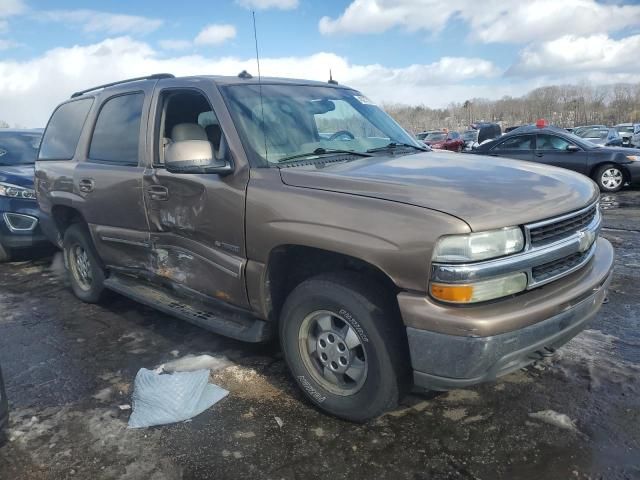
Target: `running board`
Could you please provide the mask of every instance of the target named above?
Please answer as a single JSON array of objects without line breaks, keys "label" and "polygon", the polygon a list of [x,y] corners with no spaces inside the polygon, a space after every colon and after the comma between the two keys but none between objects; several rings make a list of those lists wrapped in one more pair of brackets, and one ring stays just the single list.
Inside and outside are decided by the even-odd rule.
[{"label": "running board", "polygon": [[104,282],[105,287],[138,302],[206,329],[214,333],[247,342],[256,343],[268,341],[272,338],[272,325],[251,315],[231,308],[216,307],[197,300],[188,300],[175,294],[167,289],[139,281],[132,277],[112,273]]}]

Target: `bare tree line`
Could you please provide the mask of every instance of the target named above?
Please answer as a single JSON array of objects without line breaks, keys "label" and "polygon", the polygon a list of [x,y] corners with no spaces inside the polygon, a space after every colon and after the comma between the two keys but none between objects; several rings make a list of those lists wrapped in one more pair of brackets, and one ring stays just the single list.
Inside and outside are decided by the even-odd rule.
[{"label": "bare tree line", "polygon": [[540,118],[546,119],[549,123],[565,128],[581,125],[596,124],[613,125],[620,123],[640,121],[640,83],[637,84],[618,84],[598,86],[582,85],[568,85],[548,86],[535,89],[521,97],[506,96],[498,100],[491,100],[479,98],[468,100],[462,103],[450,103],[447,108],[433,109],[426,106],[411,106],[396,104],[383,104],[383,108],[404,127],[414,133],[429,129],[446,128],[463,131],[471,123],[482,121],[498,122],[504,127],[533,123]]}]

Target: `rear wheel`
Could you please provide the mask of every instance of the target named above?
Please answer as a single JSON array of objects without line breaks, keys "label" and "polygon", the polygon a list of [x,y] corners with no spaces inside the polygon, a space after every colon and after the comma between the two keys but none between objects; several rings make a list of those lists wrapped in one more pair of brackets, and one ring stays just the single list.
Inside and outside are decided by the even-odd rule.
[{"label": "rear wheel", "polygon": [[94,303],[99,301],[104,290],[104,283],[105,275],[89,234],[86,228],[79,224],[74,224],[67,229],[64,236],[63,249],[65,261],[65,265],[68,270],[72,289],[75,295],[82,300],[89,303]]},{"label": "rear wheel", "polygon": [[281,316],[280,335],[284,356],[295,379],[310,401],[331,414],[351,421],[366,421],[396,406],[409,383],[409,363],[406,338],[397,318],[397,310],[388,293],[364,277],[346,272],[337,274],[324,274],[308,280],[297,286],[287,299]]},{"label": "rear wheel", "polygon": [[624,184],[624,172],[617,166],[613,164],[608,164],[602,166],[597,169],[593,177],[594,180],[598,185],[601,191],[608,192],[615,192],[620,190]]}]

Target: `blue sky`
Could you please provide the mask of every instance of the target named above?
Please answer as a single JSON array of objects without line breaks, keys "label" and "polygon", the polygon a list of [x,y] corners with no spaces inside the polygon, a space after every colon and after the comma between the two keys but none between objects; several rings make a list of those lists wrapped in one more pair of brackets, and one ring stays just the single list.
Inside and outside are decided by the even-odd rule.
[{"label": "blue sky", "polygon": [[555,83],[595,84],[639,81],[640,62],[629,61],[640,53],[640,1],[561,0],[530,0],[522,3],[505,0],[343,0],[220,0],[173,2],[151,0],[95,2],[72,0],[0,0],[0,120],[34,127],[44,123],[52,107],[76,89],[128,76],[167,71],[180,75],[201,74],[234,74],[243,68],[256,72],[251,13],[255,9],[264,74],[326,80],[330,67],[338,80],[360,89],[379,102],[421,104],[438,107],[476,97],[498,98],[505,95],[521,96],[534,87]]}]

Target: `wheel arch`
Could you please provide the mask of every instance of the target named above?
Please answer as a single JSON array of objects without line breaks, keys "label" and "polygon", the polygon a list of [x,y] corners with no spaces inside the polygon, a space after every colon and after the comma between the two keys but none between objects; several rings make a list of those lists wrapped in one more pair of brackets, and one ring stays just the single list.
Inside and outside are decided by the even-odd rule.
[{"label": "wheel arch", "polygon": [[76,208],[66,205],[54,205],[51,209],[51,214],[52,222],[56,230],[56,234],[60,240],[64,237],[65,232],[72,224],[79,223],[83,224],[88,230],[88,225],[81,212]]},{"label": "wheel arch", "polygon": [[285,244],[273,248],[269,254],[263,277],[263,297],[265,313],[268,319],[277,322],[286,298],[297,285],[310,278],[320,274],[345,271],[351,271],[361,273],[380,285],[393,296],[393,300],[397,306],[396,294],[400,291],[390,276],[378,267],[360,258],[338,252],[320,249],[320,248],[294,244]]}]

